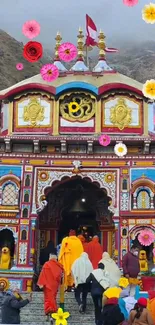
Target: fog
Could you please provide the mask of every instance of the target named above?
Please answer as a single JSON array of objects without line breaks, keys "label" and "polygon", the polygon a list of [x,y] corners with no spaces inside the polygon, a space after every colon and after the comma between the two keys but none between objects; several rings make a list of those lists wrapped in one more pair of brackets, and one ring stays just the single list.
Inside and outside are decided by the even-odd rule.
[{"label": "fog", "polygon": [[102,29],[106,36],[107,45],[115,46],[127,41],[130,42],[151,40],[155,40],[155,25],[151,25],[147,24],[143,21],[141,12],[144,5],[150,2],[149,0],[139,0],[139,4],[133,7],[127,7],[123,5],[122,0],[43,0],[1,0],[0,9],[0,29],[2,29],[18,40],[26,42],[27,40],[22,34],[22,26],[25,21],[33,19],[37,20],[41,25],[41,33],[37,40],[40,41],[49,48],[54,45],[54,39],[57,31],[62,32],[63,41],[70,41],[75,43],[77,32],[79,27],[82,27],[85,33],[85,17],[86,13],[91,16],[97,26],[98,30]]}]

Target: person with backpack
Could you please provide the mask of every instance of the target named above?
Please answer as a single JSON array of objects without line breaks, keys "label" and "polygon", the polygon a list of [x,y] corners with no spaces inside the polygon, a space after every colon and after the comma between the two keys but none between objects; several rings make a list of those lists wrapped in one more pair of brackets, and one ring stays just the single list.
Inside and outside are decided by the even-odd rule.
[{"label": "person with backpack", "polygon": [[154,325],[154,322],[150,312],[147,308],[147,299],[142,297],[141,298],[140,297],[135,305],[133,310],[131,310],[129,318],[129,325]]}]

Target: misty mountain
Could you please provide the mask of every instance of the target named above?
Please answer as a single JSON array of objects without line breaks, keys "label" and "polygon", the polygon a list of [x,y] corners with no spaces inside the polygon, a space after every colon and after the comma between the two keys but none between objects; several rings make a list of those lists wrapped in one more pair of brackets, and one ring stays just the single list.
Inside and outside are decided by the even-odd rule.
[{"label": "misty mountain", "polygon": [[[44,50],[44,57],[39,62],[31,64],[23,58],[22,53],[23,47],[23,43],[19,42],[4,31],[0,30],[0,89],[4,89],[24,79],[29,78],[39,73],[41,67],[44,63],[48,63],[53,61],[54,54],[50,49]],[[115,54],[107,54],[107,61],[109,65],[119,72],[143,83],[148,79],[155,78],[155,42],[150,41],[137,44],[133,43],[133,46],[131,43],[127,45],[127,43],[119,49],[119,53]],[[90,52],[89,54],[90,58],[90,65],[92,69],[94,67],[98,59],[97,55]],[[21,72],[16,69],[16,64],[20,62],[24,64],[24,68]],[[69,65],[73,66],[73,62]],[[69,68],[68,64],[67,68]]]}]

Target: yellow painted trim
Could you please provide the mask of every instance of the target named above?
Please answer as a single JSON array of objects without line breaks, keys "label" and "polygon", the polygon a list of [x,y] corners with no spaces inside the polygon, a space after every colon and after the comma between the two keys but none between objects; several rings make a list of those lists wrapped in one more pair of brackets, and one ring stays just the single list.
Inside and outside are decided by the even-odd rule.
[{"label": "yellow painted trim", "polygon": [[43,165],[47,162],[44,160],[30,160],[29,163],[33,165]]},{"label": "yellow painted trim", "polygon": [[143,103],[143,119],[144,123],[143,121],[144,125],[144,133],[143,134],[147,136],[148,134],[148,105],[144,100]]},{"label": "yellow painted trim", "polygon": [[3,159],[2,158],[1,163],[13,165],[14,164],[20,164],[21,162],[22,161],[18,159],[14,159],[10,158],[11,159]]},{"label": "yellow painted trim", "polygon": [[136,166],[153,166],[154,164],[153,160],[152,162],[150,161],[142,161],[140,162],[136,162]]},{"label": "yellow painted trim", "polygon": [[108,234],[108,252],[111,257],[112,255],[112,231],[109,231]]},{"label": "yellow painted trim", "polygon": [[96,106],[95,109],[95,133],[101,133],[101,100],[97,102],[96,101],[95,106]]},{"label": "yellow painted trim", "polygon": [[10,102],[9,105],[9,122],[8,133],[9,135],[12,134],[13,130],[13,102]]},{"label": "yellow painted trim", "polygon": [[72,161],[62,160],[56,160],[58,161],[53,161],[53,165],[59,165],[57,166],[61,165],[59,166],[64,165],[68,166],[72,164]]},{"label": "yellow painted trim", "polygon": [[52,133],[54,136],[59,135],[59,101],[54,101],[53,108],[53,133]]},{"label": "yellow painted trim", "polygon": [[82,164],[82,166],[86,166],[84,167],[89,166],[99,166],[102,164],[98,161],[83,161]]},{"label": "yellow painted trim", "polygon": [[110,162],[109,161],[108,166],[125,166],[126,165],[126,161],[117,161],[115,162]]}]

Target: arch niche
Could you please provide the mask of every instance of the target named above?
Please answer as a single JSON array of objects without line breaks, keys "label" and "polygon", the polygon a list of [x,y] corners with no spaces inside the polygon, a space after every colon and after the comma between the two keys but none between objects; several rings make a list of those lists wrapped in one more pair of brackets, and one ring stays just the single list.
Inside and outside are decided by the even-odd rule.
[{"label": "arch niche", "polygon": [[109,189],[101,186],[100,182],[96,181],[92,181],[88,176],[83,177],[72,174],[72,177],[64,176],[59,180],[55,180],[52,184],[52,186],[46,186],[42,195],[42,202],[47,202],[40,214],[39,218],[41,227],[43,230],[43,223],[50,228],[54,227],[58,229],[58,233],[59,241],[60,242],[64,236],[68,235],[69,229],[74,229],[80,232],[80,227],[87,226],[90,232],[90,235],[94,235],[100,232],[100,228],[104,226],[114,228],[114,224],[112,219],[113,213],[111,210],[112,200]]},{"label": "arch niche", "polygon": [[147,256],[148,260],[152,262],[153,260],[153,253],[152,251],[155,246],[155,241],[149,246],[143,246],[139,243],[138,238],[139,233],[143,230],[148,230],[154,233],[155,235],[155,229],[153,225],[149,225],[149,224],[147,225],[137,225],[132,228],[129,233],[130,242],[130,246],[131,248],[132,244],[135,244],[141,248],[139,249],[142,249],[146,251]]}]

